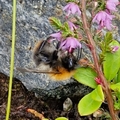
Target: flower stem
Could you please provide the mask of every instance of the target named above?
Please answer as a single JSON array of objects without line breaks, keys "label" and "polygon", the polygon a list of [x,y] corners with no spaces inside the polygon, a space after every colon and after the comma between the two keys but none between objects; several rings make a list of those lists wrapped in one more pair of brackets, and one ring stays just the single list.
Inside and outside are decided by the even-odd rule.
[{"label": "flower stem", "polygon": [[109,87],[109,85],[106,80],[104,76],[100,66],[99,63],[98,58],[95,47],[96,46],[92,36],[92,33],[90,31],[87,20],[86,13],[86,0],[81,0],[82,17],[83,24],[86,34],[88,38],[88,41],[91,49],[92,57],[93,55],[94,64],[96,71],[98,74],[98,75],[100,78],[103,84],[103,89],[106,96],[106,97],[108,104],[109,109],[112,120],[117,120],[117,117],[114,110],[113,100],[111,91]]},{"label": "flower stem", "polygon": [[13,0],[13,5],[12,9],[13,13],[12,18],[12,43],[11,56],[10,71],[10,77],[9,84],[8,99],[7,105],[6,116],[6,120],[9,120],[10,112],[11,103],[12,89],[13,76],[14,70],[14,59],[15,45],[15,39],[16,25],[16,0]]}]

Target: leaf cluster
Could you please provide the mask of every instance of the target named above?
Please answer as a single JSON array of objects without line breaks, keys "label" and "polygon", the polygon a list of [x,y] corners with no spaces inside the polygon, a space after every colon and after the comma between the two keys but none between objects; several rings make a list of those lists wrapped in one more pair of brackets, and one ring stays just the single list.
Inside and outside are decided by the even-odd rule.
[{"label": "leaf cluster", "polygon": [[[120,74],[120,49],[119,49],[113,53],[111,50],[111,46],[116,46],[120,47],[120,44],[115,40],[113,40],[112,33],[108,32],[105,36],[103,41],[101,43],[101,48],[103,56],[103,60],[102,64],[103,72],[107,81],[111,84],[111,88],[114,92],[115,100],[114,105],[116,109],[120,109]],[[81,116],[82,115],[88,115],[96,111],[101,105],[104,100],[104,94],[101,85],[97,85],[95,79],[97,77],[97,73],[91,68],[88,67],[84,68],[80,67],[82,68],[77,69],[75,74],[74,77],[77,81],[94,89],[93,91],[82,98],[79,102],[78,106],[78,110]]]},{"label": "leaf cluster", "polygon": [[63,22],[59,21],[61,20],[55,17],[50,17],[49,20],[52,26],[59,31],[61,31],[63,37],[66,37],[71,36],[75,37],[77,35],[73,32],[75,31],[70,30],[70,28],[67,22],[61,23]]}]

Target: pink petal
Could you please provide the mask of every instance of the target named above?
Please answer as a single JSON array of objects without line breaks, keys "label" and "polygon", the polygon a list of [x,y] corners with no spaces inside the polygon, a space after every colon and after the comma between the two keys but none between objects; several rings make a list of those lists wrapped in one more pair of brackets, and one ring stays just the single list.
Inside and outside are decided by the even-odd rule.
[{"label": "pink petal", "polygon": [[49,36],[56,38],[57,40],[61,40],[62,34],[61,36],[61,32],[56,32],[58,33],[54,33]]}]

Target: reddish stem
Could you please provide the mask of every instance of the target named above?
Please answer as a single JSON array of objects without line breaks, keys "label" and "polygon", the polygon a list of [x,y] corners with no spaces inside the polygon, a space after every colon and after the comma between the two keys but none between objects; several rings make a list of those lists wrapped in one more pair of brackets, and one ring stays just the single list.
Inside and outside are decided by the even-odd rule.
[{"label": "reddish stem", "polygon": [[103,88],[105,89],[103,89],[105,93],[108,104],[109,109],[112,120],[117,120],[116,114],[115,114],[113,102],[111,90],[110,91],[109,85],[106,80],[104,76],[100,66],[99,63],[98,58],[95,47],[96,46],[92,36],[92,34],[90,30],[87,22],[86,11],[86,0],[81,0],[81,5],[82,3],[81,7],[82,11],[82,16],[83,24],[86,34],[87,35],[89,44],[90,44],[92,56],[93,56],[94,64],[96,70],[98,74],[98,75],[100,78],[103,84]]}]

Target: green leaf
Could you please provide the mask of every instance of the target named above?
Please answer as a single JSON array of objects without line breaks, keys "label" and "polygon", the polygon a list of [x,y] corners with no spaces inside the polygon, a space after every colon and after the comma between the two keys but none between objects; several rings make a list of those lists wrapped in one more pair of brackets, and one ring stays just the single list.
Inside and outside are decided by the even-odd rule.
[{"label": "green leaf", "polygon": [[100,45],[101,50],[102,50],[101,56],[103,59],[103,57],[105,53],[110,51],[110,46],[109,45],[113,40],[112,33],[111,32],[107,32],[104,38],[104,40],[103,40],[99,43]]},{"label": "green leaf", "polygon": [[98,87],[93,91],[91,95],[93,100],[101,102],[105,101],[104,100],[104,94],[102,88],[101,84],[100,86],[99,84]]},{"label": "green leaf", "polygon": [[64,117],[59,117],[54,120],[68,120],[68,118]]},{"label": "green leaf", "polygon": [[[115,77],[120,67],[120,49],[117,50],[117,51],[113,53],[109,52],[106,52],[105,55],[103,63],[103,69],[106,79],[110,81],[111,80]],[[111,46],[119,46],[120,48],[120,45],[117,41],[113,40],[110,45]]]},{"label": "green leaf", "polygon": [[65,31],[68,31],[70,29],[69,26],[67,22],[66,22],[63,24],[64,26]]},{"label": "green leaf", "polygon": [[111,32],[107,32],[104,39],[106,45],[109,45],[112,41],[113,40],[112,33]]},{"label": "green leaf", "polygon": [[115,84],[110,85],[110,88],[115,91],[119,91],[120,93],[120,82]]},{"label": "green leaf", "polygon": [[50,17],[49,20],[52,26],[53,26],[57,29],[61,29],[62,25],[63,26],[61,22],[58,18],[54,17]]},{"label": "green leaf", "polygon": [[75,2],[75,0],[66,0],[66,2]]},{"label": "green leaf", "polygon": [[[85,96],[79,101],[78,106],[78,111],[81,116],[85,116],[91,114],[100,108],[101,105],[104,99],[104,96],[103,92],[101,90],[102,88],[101,89],[100,84],[97,88],[90,93]],[[101,93],[99,94],[98,92],[100,91],[103,93]],[[96,95],[98,96],[95,96]]]},{"label": "green leaf", "polygon": [[76,70],[76,72],[73,77],[79,82],[92,88],[96,88],[97,86],[96,81],[95,83],[95,79],[97,75],[95,71],[93,69],[89,68],[81,68],[83,67],[79,68]]},{"label": "green leaf", "polygon": [[75,34],[71,31],[69,26],[67,22],[66,21],[63,25],[62,29],[61,27],[63,37],[73,36],[71,35]]},{"label": "green leaf", "polygon": [[117,82],[120,82],[120,68],[117,75]]}]

